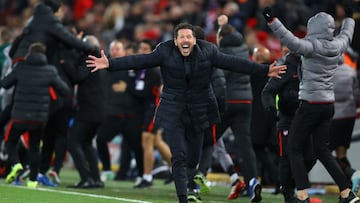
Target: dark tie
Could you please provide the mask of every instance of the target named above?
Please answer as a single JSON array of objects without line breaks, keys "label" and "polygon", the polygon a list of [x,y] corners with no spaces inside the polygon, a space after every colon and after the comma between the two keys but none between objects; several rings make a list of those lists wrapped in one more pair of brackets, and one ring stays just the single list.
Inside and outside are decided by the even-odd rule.
[{"label": "dark tie", "polygon": [[190,61],[188,57],[185,57],[184,60],[185,74],[187,80],[189,80],[191,72],[191,66]]}]

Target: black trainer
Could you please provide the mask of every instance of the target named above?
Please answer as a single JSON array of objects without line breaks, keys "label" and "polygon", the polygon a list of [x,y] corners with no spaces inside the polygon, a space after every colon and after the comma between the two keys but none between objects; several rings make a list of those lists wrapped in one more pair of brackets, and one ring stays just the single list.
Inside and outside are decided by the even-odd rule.
[{"label": "black trainer", "polygon": [[357,197],[355,193],[352,191],[350,191],[349,194],[350,195],[346,198],[339,197],[339,203],[354,203],[359,202],[359,197]]},{"label": "black trainer", "polygon": [[168,177],[164,180],[164,184],[166,185],[172,183],[174,181],[173,177],[171,173],[169,173]]},{"label": "black trainer", "polygon": [[91,180],[81,180],[81,181],[77,183],[74,185],[67,186],[67,188],[76,188],[81,189],[94,188],[94,182]]},{"label": "black trainer", "polygon": [[148,188],[153,186],[152,180],[151,182],[150,182],[144,179],[142,179],[140,183],[134,186],[134,188]]}]

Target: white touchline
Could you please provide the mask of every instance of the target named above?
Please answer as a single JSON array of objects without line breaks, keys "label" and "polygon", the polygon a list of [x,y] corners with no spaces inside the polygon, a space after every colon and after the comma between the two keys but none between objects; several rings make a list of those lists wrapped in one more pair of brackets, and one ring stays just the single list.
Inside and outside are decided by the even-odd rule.
[{"label": "white touchline", "polygon": [[89,197],[91,197],[103,199],[116,200],[128,202],[141,203],[153,203],[151,202],[145,201],[133,199],[122,198],[109,196],[100,195],[84,193],[69,191],[56,190],[44,188],[36,188],[36,189],[24,187],[18,187],[21,188],[26,189],[37,190],[51,192],[59,193],[63,194],[78,195]]}]

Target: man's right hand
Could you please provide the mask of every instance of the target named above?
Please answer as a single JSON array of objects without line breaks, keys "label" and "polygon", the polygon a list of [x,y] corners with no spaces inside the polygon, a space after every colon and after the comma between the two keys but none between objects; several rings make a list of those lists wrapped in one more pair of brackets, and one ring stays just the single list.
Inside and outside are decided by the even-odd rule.
[{"label": "man's right hand", "polygon": [[92,72],[98,71],[99,70],[104,69],[109,67],[109,62],[107,57],[104,52],[104,50],[101,50],[101,57],[99,58],[95,56],[91,55],[88,55],[88,60],[86,60],[86,65],[88,68],[92,68],[91,71]]}]

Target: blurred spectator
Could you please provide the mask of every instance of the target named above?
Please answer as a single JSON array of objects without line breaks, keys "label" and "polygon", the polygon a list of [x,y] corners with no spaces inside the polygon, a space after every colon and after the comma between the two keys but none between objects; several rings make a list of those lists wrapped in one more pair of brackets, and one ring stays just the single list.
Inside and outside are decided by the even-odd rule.
[{"label": "blurred spectator", "polygon": [[[265,110],[262,104],[261,97],[261,93],[263,89],[269,78],[265,76],[261,77],[257,76],[251,76],[251,82],[253,98],[252,109],[251,134],[252,141],[256,156],[258,170],[258,174],[262,177],[262,184],[276,184],[278,181],[278,175],[277,166],[278,158],[277,154],[276,127],[276,122],[273,117],[273,114]],[[254,49],[253,56],[253,60],[258,63],[266,64],[270,64],[272,62],[270,50],[262,46]],[[257,126],[263,126],[260,128]]]}]

